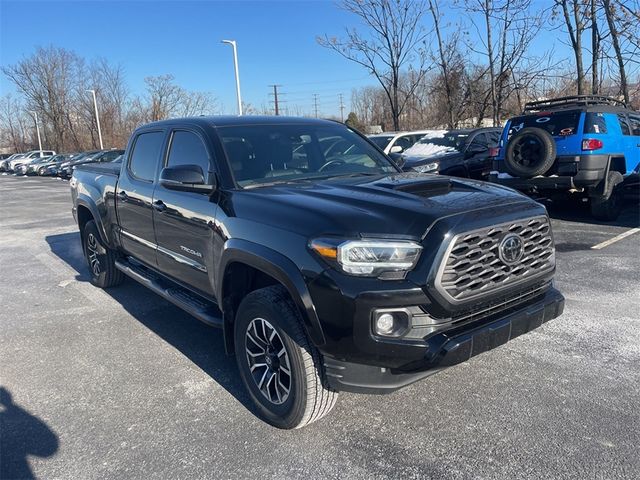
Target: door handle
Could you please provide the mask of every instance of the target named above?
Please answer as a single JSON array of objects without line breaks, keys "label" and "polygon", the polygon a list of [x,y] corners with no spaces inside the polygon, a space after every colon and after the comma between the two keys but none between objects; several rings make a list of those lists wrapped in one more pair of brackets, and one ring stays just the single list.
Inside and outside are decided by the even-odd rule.
[{"label": "door handle", "polygon": [[152,203],[154,209],[159,212],[163,212],[167,209],[166,205],[162,200],[158,200]]},{"label": "door handle", "polygon": [[117,195],[118,199],[121,201],[127,201],[128,197],[128,196],[125,191],[120,191]]}]

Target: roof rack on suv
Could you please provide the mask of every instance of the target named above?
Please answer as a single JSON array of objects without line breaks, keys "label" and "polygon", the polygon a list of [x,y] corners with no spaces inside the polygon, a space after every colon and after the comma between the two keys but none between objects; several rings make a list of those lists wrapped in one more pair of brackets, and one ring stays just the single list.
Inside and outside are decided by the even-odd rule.
[{"label": "roof rack on suv", "polygon": [[610,97],[595,95],[577,95],[530,102],[525,103],[523,114],[543,110],[549,110],[557,108],[565,108],[569,106],[611,105],[612,106],[626,107],[625,102]]}]

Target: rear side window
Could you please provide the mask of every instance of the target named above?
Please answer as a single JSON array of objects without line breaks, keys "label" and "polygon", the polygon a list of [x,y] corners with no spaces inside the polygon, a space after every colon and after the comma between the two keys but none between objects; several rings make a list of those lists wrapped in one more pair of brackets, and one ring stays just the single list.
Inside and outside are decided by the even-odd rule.
[{"label": "rear side window", "polygon": [[578,124],[581,112],[579,111],[568,111],[564,112],[545,112],[535,115],[522,116],[512,119],[508,134],[508,138],[517,133],[524,128],[533,127],[544,129],[553,136],[565,136],[572,135],[577,133]]},{"label": "rear side window", "polygon": [[167,161],[167,166],[172,167],[172,166],[192,164],[200,166],[205,177],[206,178],[209,171],[211,170],[209,160],[209,156],[205,146],[199,136],[190,131],[175,131],[173,134],[169,154]]},{"label": "rear side window", "polygon": [[607,129],[605,119],[602,113],[587,112],[585,115],[585,121],[584,125],[583,132],[587,134],[603,134],[607,133]]},{"label": "rear side window", "polygon": [[164,136],[164,132],[149,132],[147,133],[142,133],[136,138],[133,151],[129,161],[129,169],[132,175],[138,179],[149,181],[154,181],[156,166],[159,160]]},{"label": "rear side window", "polygon": [[618,114],[618,119],[621,129],[623,135],[631,135],[631,129],[629,124],[624,114]]},{"label": "rear side window", "polygon": [[632,115],[629,116],[629,117],[631,124],[632,135],[636,136],[640,136],[640,116]]}]

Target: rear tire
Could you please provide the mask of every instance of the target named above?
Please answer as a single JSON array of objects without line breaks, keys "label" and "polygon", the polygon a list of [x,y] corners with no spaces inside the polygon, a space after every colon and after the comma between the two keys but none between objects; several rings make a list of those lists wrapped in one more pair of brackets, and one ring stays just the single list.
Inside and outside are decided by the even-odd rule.
[{"label": "rear tire", "polygon": [[544,174],[549,170],[555,161],[556,155],[556,145],[552,136],[546,131],[540,128],[534,127],[528,127],[521,130],[510,139],[507,145],[505,155],[505,166],[509,174],[519,177],[525,178],[529,178]]},{"label": "rear tire", "polygon": [[594,218],[604,221],[613,221],[617,219],[622,211],[624,199],[622,188],[623,177],[619,172],[613,171],[609,171],[607,178],[607,185],[604,193],[601,196],[591,197],[590,202],[591,212]]},{"label": "rear tire", "polygon": [[284,287],[276,285],[251,292],[244,298],[239,306],[234,327],[235,353],[241,377],[262,419],[274,426],[283,429],[294,429],[303,427],[325,416],[335,405],[338,394],[327,386],[321,355],[307,339],[298,310]]},{"label": "rear tire", "polygon": [[99,234],[95,220],[87,222],[82,232],[82,238],[84,254],[88,264],[91,277],[91,283],[101,288],[107,288],[119,285],[124,281],[124,274],[114,266],[117,258],[117,252],[104,245]]}]

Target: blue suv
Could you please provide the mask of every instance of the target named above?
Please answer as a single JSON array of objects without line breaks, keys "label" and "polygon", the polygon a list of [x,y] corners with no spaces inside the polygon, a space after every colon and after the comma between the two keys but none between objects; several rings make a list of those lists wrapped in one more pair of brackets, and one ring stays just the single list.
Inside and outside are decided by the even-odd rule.
[{"label": "blue suv", "polygon": [[526,103],[522,116],[511,118],[506,124],[501,136],[498,154],[494,161],[494,170],[489,180],[524,191],[543,194],[555,191],[564,191],[586,195],[590,201],[592,216],[602,220],[616,220],[622,207],[622,185],[625,175],[632,173],[640,163],[640,113],[632,110],[618,100],[600,96],[587,95],[566,97]]}]

